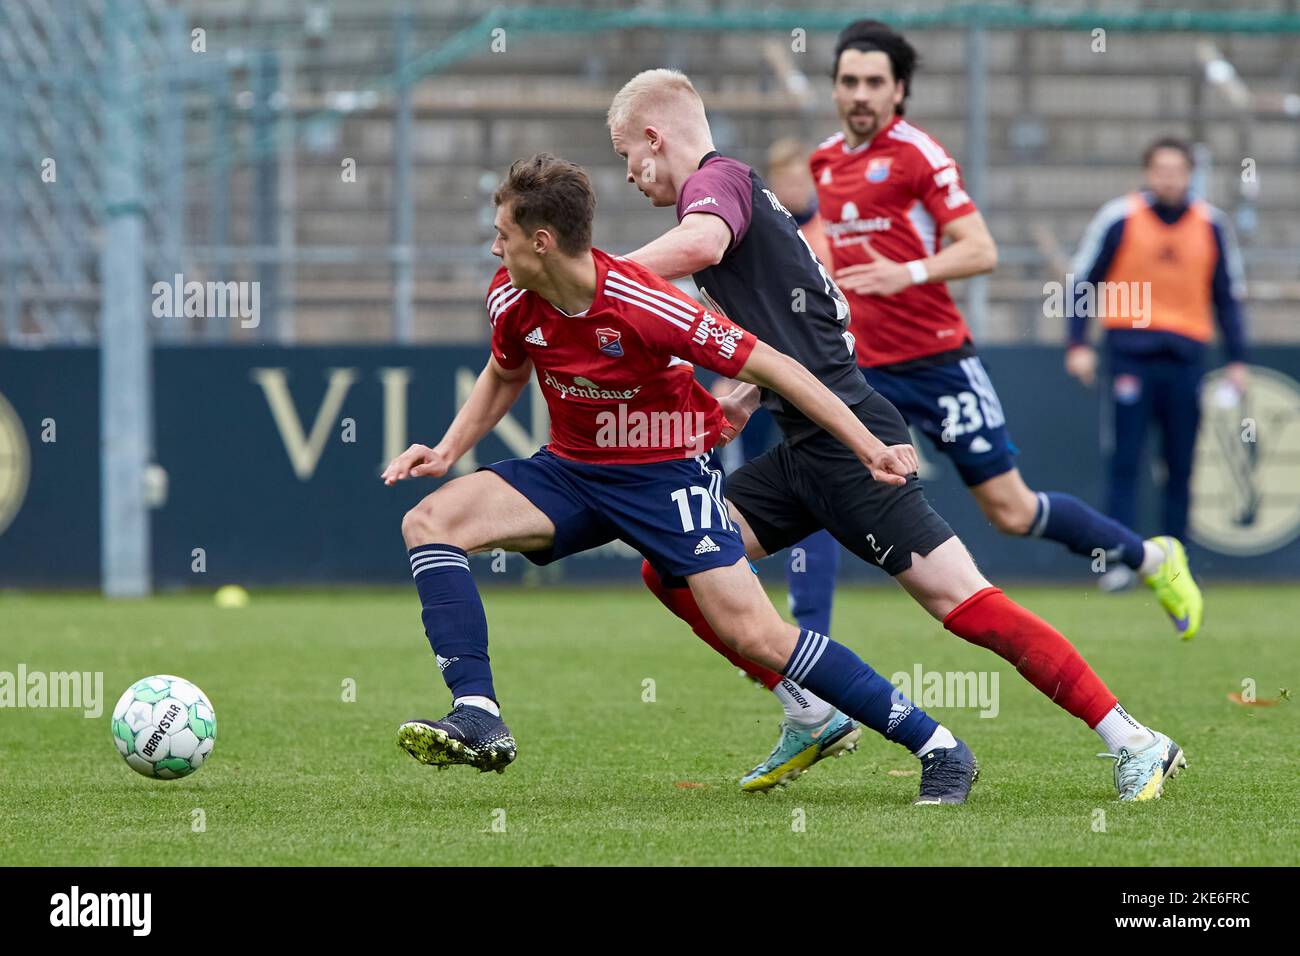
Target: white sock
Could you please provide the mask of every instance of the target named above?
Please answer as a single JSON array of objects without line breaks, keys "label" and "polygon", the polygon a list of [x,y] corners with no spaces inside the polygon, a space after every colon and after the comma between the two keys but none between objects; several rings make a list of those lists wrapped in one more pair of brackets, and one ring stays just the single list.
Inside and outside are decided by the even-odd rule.
[{"label": "white sock", "polygon": [[793,723],[806,727],[820,724],[830,719],[835,711],[834,707],[806,689],[799,686],[787,678],[783,678],[778,684],[773,687],[772,691],[782,703],[786,718]]},{"label": "white sock", "polygon": [[957,741],[948,729],[940,725],[922,747],[915,754],[918,758],[935,749],[940,748],[950,749],[956,746]]},{"label": "white sock", "polygon": [[1097,725],[1094,729],[1101,736],[1110,753],[1118,755],[1121,748],[1126,749],[1131,752],[1141,750],[1155,742],[1155,736],[1150,730],[1130,716],[1117,702],[1116,704]]},{"label": "white sock", "polygon": [[1144,542],[1144,554],[1143,561],[1138,571],[1145,577],[1149,577],[1155,574],[1166,559],[1167,555],[1163,547],[1150,540]]},{"label": "white sock", "polygon": [[453,702],[453,707],[464,704],[480,708],[489,712],[495,716],[500,717],[500,711],[496,702],[484,696],[467,696],[455,698]]}]

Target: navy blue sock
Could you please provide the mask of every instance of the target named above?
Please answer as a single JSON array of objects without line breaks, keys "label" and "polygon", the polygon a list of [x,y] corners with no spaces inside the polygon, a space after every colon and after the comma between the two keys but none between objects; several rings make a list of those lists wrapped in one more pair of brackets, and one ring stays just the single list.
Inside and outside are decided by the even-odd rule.
[{"label": "navy blue sock", "polygon": [[1144,557],[1144,544],[1140,535],[1113,519],[1103,514],[1072,495],[1055,492],[1039,492],[1037,513],[1029,534],[1061,542],[1073,553],[1093,557],[1095,549],[1103,549],[1110,561],[1119,560],[1135,570],[1141,567]]},{"label": "navy blue sock", "polygon": [[488,654],[488,629],[482,601],[470,571],[466,551],[443,543],[417,546],[409,551],[412,570],[422,605],[422,620],[443,677],[454,698],[482,695],[496,701]]},{"label": "navy blue sock", "polygon": [[[829,634],[833,599],[840,554],[840,544],[824,529],[795,544],[787,570],[790,610],[801,628],[823,634]],[[802,551],[798,556],[793,553],[797,550]]]},{"label": "navy blue sock", "polygon": [[930,739],[939,724],[849,649],[817,632],[801,630],[794,652],[783,670],[784,675],[815,693],[864,725],[915,753]]}]

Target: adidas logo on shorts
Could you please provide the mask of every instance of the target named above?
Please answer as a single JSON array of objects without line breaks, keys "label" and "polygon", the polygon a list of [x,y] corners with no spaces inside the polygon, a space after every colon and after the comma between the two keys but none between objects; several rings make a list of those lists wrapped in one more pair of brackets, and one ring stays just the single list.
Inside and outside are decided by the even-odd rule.
[{"label": "adidas logo on shorts", "polygon": [[697,556],[707,553],[720,552],[721,548],[712,541],[710,537],[706,535],[698,543],[694,553]]},{"label": "adidas logo on shorts", "polygon": [[525,337],[525,341],[530,344],[541,347],[547,347],[548,344],[542,335],[540,326],[533,330]]}]

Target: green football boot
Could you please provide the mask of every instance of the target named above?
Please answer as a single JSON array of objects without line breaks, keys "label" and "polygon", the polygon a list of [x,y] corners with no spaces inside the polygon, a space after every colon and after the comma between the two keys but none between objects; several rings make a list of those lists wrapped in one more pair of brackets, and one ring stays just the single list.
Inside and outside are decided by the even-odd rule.
[{"label": "green football boot", "polygon": [[1144,578],[1146,584],[1152,589],[1183,640],[1190,640],[1196,635],[1201,625],[1203,609],[1203,596],[1191,573],[1184,547],[1178,539],[1166,536],[1149,539],[1166,554],[1166,558],[1153,575]]}]

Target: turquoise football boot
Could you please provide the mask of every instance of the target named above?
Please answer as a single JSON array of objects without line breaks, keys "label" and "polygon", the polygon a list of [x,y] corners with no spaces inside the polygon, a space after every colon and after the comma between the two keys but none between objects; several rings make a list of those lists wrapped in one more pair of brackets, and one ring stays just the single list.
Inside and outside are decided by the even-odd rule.
[{"label": "turquoise football boot", "polygon": [[827,722],[813,727],[802,727],[787,720],[782,721],[780,738],[769,756],[740,780],[740,789],[745,792],[763,792],[792,782],[820,760],[832,756],[836,757],[855,750],[862,731],[854,720],[837,710]]}]

